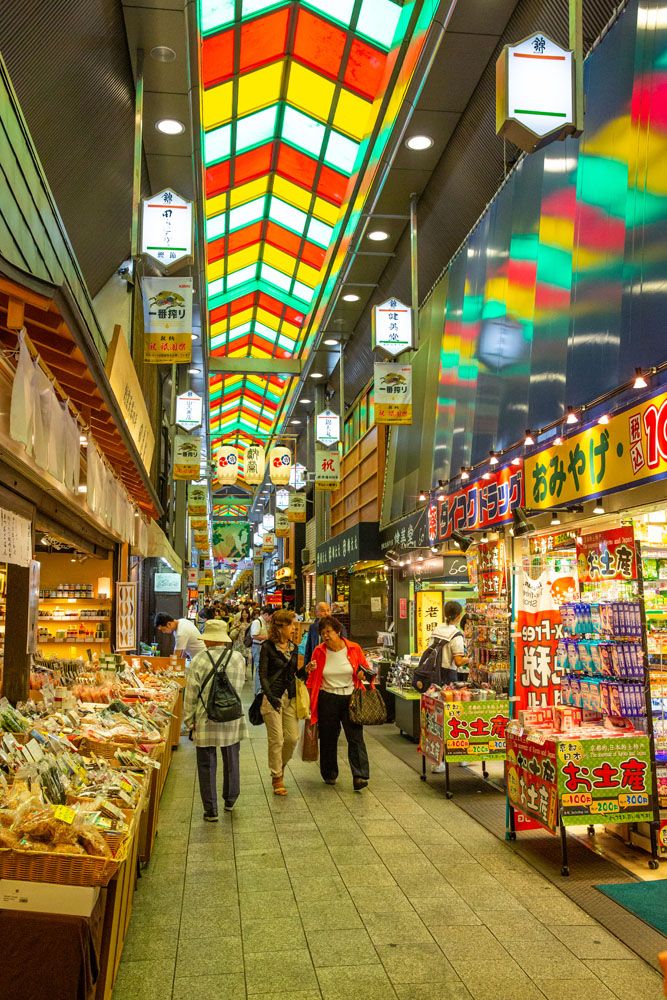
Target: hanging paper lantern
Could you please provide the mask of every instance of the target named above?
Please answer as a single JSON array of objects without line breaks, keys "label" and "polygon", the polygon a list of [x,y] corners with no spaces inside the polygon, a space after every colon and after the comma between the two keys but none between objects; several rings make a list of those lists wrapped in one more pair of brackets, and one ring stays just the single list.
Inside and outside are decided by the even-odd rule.
[{"label": "hanging paper lantern", "polygon": [[232,446],[222,446],[218,449],[217,456],[217,479],[220,485],[234,485],[238,477],[238,452],[236,448]]},{"label": "hanging paper lantern", "polygon": [[271,481],[274,485],[285,486],[289,483],[292,466],[292,458],[290,449],[280,446],[271,449],[269,456],[270,474]]},{"label": "hanging paper lantern", "polygon": [[252,485],[261,484],[264,480],[266,464],[264,447],[256,445],[248,445],[245,450],[244,455],[244,478],[246,483]]}]

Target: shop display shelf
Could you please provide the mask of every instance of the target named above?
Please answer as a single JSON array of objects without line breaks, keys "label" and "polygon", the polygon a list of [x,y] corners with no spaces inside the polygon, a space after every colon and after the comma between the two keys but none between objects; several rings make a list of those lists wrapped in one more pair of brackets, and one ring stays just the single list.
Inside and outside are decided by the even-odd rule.
[{"label": "shop display shelf", "polygon": [[38,622],[83,622],[106,621],[110,621],[110,616],[46,616],[38,615]]}]

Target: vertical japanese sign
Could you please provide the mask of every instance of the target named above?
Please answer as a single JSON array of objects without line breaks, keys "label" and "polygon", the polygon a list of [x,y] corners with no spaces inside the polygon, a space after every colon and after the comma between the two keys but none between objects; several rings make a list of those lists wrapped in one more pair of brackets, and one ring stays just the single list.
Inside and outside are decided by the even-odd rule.
[{"label": "vertical japanese sign", "polygon": [[143,393],[125,337],[120,326],[116,325],[104,368],[130,434],[146,470],[150,470],[155,444],[155,439]]},{"label": "vertical japanese sign", "polygon": [[440,698],[435,698],[422,694],[420,702],[420,734],[419,751],[428,760],[436,766],[442,762],[444,753],[444,704]]},{"label": "vertical japanese sign", "polygon": [[266,532],[263,537],[262,546],[262,551],[265,553],[271,553],[275,550],[276,546],[276,535],[272,532]]},{"label": "vertical japanese sign", "polygon": [[316,416],[316,440],[328,447],[340,441],[340,417],[328,408]]},{"label": "vertical japanese sign", "polygon": [[190,390],[176,397],[176,424],[180,427],[187,431],[191,431],[200,426],[201,426],[203,413],[203,402],[202,398]]},{"label": "vertical japanese sign", "polygon": [[336,490],[340,484],[340,455],[338,451],[331,451],[317,448],[315,454],[315,489],[318,491],[327,491]]},{"label": "vertical japanese sign", "polygon": [[201,438],[188,435],[175,435],[174,439],[173,462],[173,479],[178,480],[195,480],[200,479]]},{"label": "vertical japanese sign", "polygon": [[494,701],[476,702],[444,702],[444,723],[445,757],[450,762],[469,762],[473,760],[504,760],[506,756],[506,729],[509,722],[509,702],[506,698]]},{"label": "vertical japanese sign", "polygon": [[[544,572],[535,581],[523,570],[517,578],[515,615],[517,626],[515,646],[515,670],[513,695],[519,700],[513,703],[513,716],[521,709],[543,707],[560,703],[560,673],[557,667],[556,651],[562,635],[562,622],[557,598],[568,584],[568,579],[560,575]],[[571,588],[575,588],[575,581],[571,580]]]},{"label": "vertical japanese sign", "polygon": [[142,201],[142,219],[141,252],[149,256],[165,271],[188,262],[192,258],[193,236],[193,203],[182,198],[174,191],[168,188]]},{"label": "vertical japanese sign", "polygon": [[654,818],[654,802],[650,742],[648,737],[640,733],[625,737],[559,741],[557,749],[558,789],[560,798],[561,818],[564,825],[579,825],[597,821],[607,823],[651,822]]},{"label": "vertical japanese sign", "polygon": [[554,742],[538,743],[512,732],[511,724],[506,735],[507,765],[506,769],[508,798],[512,806],[524,816],[555,834],[558,825],[558,794]]},{"label": "vertical japanese sign", "polygon": [[439,505],[439,522],[438,535],[441,541],[448,539],[454,529],[463,532],[483,529],[511,521],[514,509],[524,505],[523,470],[519,467],[509,465],[488,474],[489,478],[485,480],[478,480],[455,492],[448,494]]},{"label": "vertical japanese sign", "polygon": [[525,458],[526,501],[528,506],[540,509],[596,497],[624,486],[637,485],[651,479],[667,477],[667,391],[643,402],[627,408],[611,417],[607,425],[594,425],[567,439],[560,444]]},{"label": "vertical japanese sign", "polygon": [[408,425],[412,423],[412,366],[392,363],[374,363],[374,393],[375,419],[377,424],[403,424]]},{"label": "vertical japanese sign", "polygon": [[208,510],[208,488],[204,486],[192,484],[188,488],[188,512],[191,517],[205,517]]},{"label": "vertical japanese sign", "polygon": [[421,590],[416,593],[416,633],[417,653],[421,654],[429,644],[433,630],[443,621],[443,603],[444,597],[442,591],[435,591]]},{"label": "vertical japanese sign", "polygon": [[373,308],[372,317],[372,349],[380,348],[394,358],[406,351],[414,348],[414,329],[412,309],[397,299],[392,298]]},{"label": "vertical japanese sign", "polygon": [[307,499],[305,493],[299,493],[293,490],[289,496],[289,501],[287,511],[288,518],[291,523],[302,523],[307,521]]},{"label": "vertical japanese sign", "polygon": [[142,282],[142,291],[144,306],[144,362],[154,364],[190,363],[192,354],[192,303],[193,287],[192,278],[145,278]]},{"label": "vertical japanese sign", "polygon": [[250,485],[257,485],[262,483],[264,478],[266,464],[264,447],[256,445],[249,445],[245,448],[244,457],[244,466],[243,477],[246,483]]},{"label": "vertical japanese sign", "polygon": [[507,566],[506,553],[504,541],[499,540],[478,544],[478,585],[480,597],[495,599],[506,597],[507,593]]},{"label": "vertical japanese sign", "polygon": [[586,583],[604,581],[628,581],[637,579],[637,568],[633,526],[624,527],[593,533],[585,534],[577,544],[577,552],[578,574],[580,583]]},{"label": "vertical japanese sign", "polygon": [[287,538],[290,536],[291,528],[290,522],[288,516],[285,512],[277,510],[275,516],[275,533],[277,538]]}]

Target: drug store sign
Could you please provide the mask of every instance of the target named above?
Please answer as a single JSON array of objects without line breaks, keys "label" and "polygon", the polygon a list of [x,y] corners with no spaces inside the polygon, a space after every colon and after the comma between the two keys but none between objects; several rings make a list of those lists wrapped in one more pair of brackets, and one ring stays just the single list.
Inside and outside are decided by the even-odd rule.
[{"label": "drug store sign", "polygon": [[511,521],[514,509],[524,505],[523,476],[523,469],[510,465],[500,470],[488,473],[488,478],[475,481],[464,488],[448,495],[439,505],[439,517],[438,534],[441,541],[451,537],[452,531],[457,530],[462,532],[479,530]]}]

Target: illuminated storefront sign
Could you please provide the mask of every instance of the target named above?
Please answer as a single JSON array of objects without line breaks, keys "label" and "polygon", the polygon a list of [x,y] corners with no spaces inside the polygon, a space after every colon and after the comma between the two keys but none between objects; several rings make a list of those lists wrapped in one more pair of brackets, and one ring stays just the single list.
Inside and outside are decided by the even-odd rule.
[{"label": "illuminated storefront sign", "polygon": [[523,472],[521,468],[510,465],[498,471],[487,473],[488,478],[478,480],[447,496],[440,504],[438,537],[441,541],[449,538],[454,530],[463,532],[483,529],[511,521],[514,510],[524,504]]}]

